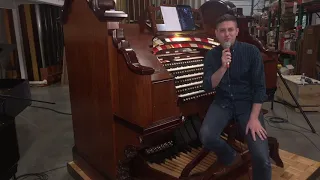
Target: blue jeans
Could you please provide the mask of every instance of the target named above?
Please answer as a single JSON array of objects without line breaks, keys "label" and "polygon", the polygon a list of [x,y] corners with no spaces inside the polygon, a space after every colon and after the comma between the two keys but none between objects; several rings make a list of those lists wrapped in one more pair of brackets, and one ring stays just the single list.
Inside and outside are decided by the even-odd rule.
[{"label": "blue jeans", "polygon": [[[249,130],[248,135],[245,135],[246,126],[250,116],[252,103],[246,102],[241,102],[235,103],[233,107],[223,107],[213,102],[209,108],[200,130],[200,138],[202,143],[204,147],[216,153],[219,161],[220,162],[225,165],[230,165],[233,161],[236,154],[235,150],[224,141],[220,137],[221,133],[230,121],[235,118],[240,126],[239,133],[244,136],[245,136],[251,157],[252,157],[252,162],[253,180],[271,180],[272,169],[271,168],[271,163],[269,155],[269,149],[267,140],[262,140],[256,135],[256,141],[254,141]],[[262,113],[260,113],[259,120],[262,126],[265,127]]]}]

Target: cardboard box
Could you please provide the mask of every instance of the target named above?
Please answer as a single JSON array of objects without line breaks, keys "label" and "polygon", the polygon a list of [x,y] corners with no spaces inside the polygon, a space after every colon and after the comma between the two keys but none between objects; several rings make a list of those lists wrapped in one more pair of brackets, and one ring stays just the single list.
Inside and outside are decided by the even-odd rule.
[{"label": "cardboard box", "polygon": [[[300,80],[301,79],[301,75],[283,75],[283,77],[287,83],[294,96],[297,100],[304,111],[320,111],[320,81],[313,79],[309,78],[314,82],[316,82],[319,84],[308,84],[307,82],[304,86]],[[277,86],[278,88],[276,92],[276,96],[278,99],[286,102],[293,106],[296,106],[296,104],[282,81],[278,75]]]}]

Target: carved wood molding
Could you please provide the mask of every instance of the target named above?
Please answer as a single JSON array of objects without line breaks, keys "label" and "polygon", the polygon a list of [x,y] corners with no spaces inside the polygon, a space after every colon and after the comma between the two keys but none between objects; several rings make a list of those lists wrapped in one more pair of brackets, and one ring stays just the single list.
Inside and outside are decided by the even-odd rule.
[{"label": "carved wood molding", "polygon": [[138,155],[138,148],[134,146],[130,145],[129,145],[125,148],[124,153],[125,157],[124,159],[119,161],[118,163],[117,170],[117,179],[120,180],[133,180],[136,178],[132,177],[131,168],[133,161]]},{"label": "carved wood molding", "polygon": [[124,30],[122,29],[114,29],[110,35],[112,35],[113,41],[114,46],[118,49],[119,53],[123,55],[126,63],[129,69],[133,72],[140,75],[150,75],[154,73],[155,71],[153,68],[141,65],[138,60],[135,52],[130,46],[129,42],[125,39],[124,32]]},{"label": "carved wood molding", "polygon": [[138,60],[135,52],[132,48],[128,47],[129,48],[121,47],[119,50],[124,57],[129,69],[135,73],[141,75],[150,75],[154,73],[156,71],[153,68],[141,65]]}]

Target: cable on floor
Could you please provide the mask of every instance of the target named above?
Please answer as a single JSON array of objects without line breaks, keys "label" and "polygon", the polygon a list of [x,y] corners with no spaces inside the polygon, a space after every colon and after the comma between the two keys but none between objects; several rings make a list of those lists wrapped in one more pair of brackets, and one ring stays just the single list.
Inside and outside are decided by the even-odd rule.
[{"label": "cable on floor", "polygon": [[21,175],[17,177],[14,177],[13,180],[29,180],[26,178],[32,178],[30,177],[34,178],[31,180],[48,180],[49,177],[47,173],[50,172],[61,169],[66,167],[67,166],[62,166],[60,167],[51,169],[43,172],[37,173],[29,173]]},{"label": "cable on floor", "polygon": [[73,115],[70,113],[68,113],[55,110],[51,108],[39,106],[30,105],[32,106],[28,106],[30,107],[42,109],[50,110],[56,113],[66,115]]},{"label": "cable on floor", "polygon": [[[297,130],[291,129],[287,129],[279,127],[278,127],[271,125],[269,119],[266,119],[267,122],[269,126],[277,129],[289,131],[295,132],[303,135],[320,153],[320,148],[316,146],[316,144],[307,136],[303,133]],[[289,124],[293,125],[294,124],[288,123]],[[319,134],[315,134],[318,135],[319,137]],[[311,130],[310,133],[312,133]],[[278,117],[273,117],[276,118]]]},{"label": "cable on floor", "polygon": [[[298,133],[303,135],[320,153],[320,148],[318,147],[317,146],[310,138],[300,131],[292,129],[287,129],[279,127],[278,127],[271,125],[271,123],[278,124],[282,123],[283,124],[289,124],[298,127],[302,129],[304,129],[308,131],[308,133],[312,133],[311,130],[308,129],[304,127],[299,126],[294,124],[289,121],[287,109],[285,105],[283,106],[286,113],[286,118],[283,118],[275,116],[266,116],[265,119],[269,126],[277,129],[290,131]],[[282,95],[283,97],[283,93],[280,87],[278,87]],[[316,135],[320,136],[317,132]]]}]

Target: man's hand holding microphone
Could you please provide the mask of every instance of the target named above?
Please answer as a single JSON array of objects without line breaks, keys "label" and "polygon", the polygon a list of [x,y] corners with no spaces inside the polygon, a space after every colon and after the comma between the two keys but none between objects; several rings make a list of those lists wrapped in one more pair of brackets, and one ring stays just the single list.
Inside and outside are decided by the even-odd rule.
[{"label": "man's hand holding microphone", "polygon": [[231,62],[231,54],[230,49],[231,43],[229,42],[225,42],[223,46],[224,50],[223,49],[221,59],[222,62],[222,66],[212,75],[211,80],[212,84],[212,88],[216,88],[219,84],[223,76],[229,67]]},{"label": "man's hand holding microphone", "polygon": [[224,50],[222,52],[222,58],[221,56],[222,63],[222,67],[226,68],[226,69],[230,67],[230,64],[232,59],[230,49],[231,43],[229,42],[225,42],[223,48],[224,46]]}]

